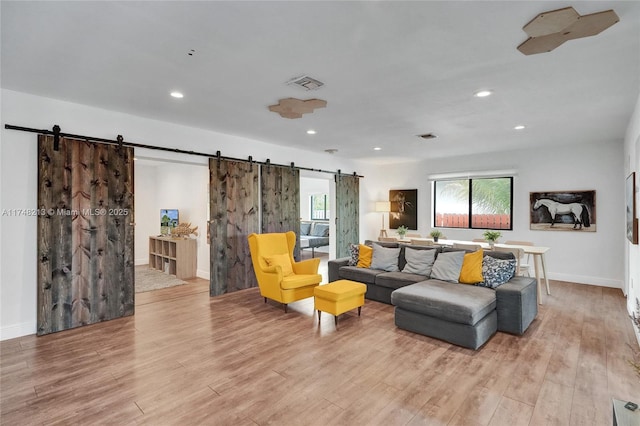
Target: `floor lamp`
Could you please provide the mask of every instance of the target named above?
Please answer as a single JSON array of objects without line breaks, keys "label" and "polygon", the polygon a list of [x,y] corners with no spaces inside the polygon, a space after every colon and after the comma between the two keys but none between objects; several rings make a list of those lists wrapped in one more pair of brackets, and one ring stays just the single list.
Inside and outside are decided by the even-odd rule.
[{"label": "floor lamp", "polygon": [[382,226],[380,232],[379,238],[385,237],[386,239],[387,235],[387,232],[385,228],[384,221],[384,213],[389,212],[390,212],[390,207],[391,203],[388,201],[383,201],[381,202],[376,202],[375,208],[376,212],[381,212],[382,214]]}]

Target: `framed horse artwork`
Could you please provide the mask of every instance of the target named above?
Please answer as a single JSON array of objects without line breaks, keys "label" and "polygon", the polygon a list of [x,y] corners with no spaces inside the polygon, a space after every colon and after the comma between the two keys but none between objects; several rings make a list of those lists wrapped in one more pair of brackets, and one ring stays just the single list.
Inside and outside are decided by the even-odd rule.
[{"label": "framed horse artwork", "polygon": [[530,230],[536,230],[587,232],[596,232],[596,194],[594,189],[589,191],[560,191],[530,192]]}]

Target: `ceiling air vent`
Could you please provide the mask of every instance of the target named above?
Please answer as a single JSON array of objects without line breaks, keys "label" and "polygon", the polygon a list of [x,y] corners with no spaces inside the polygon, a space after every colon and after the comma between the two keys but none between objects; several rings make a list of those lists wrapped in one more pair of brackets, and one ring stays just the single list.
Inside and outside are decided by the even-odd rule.
[{"label": "ceiling air vent", "polygon": [[311,90],[317,90],[325,84],[318,80],[313,78],[306,75],[302,76],[296,77],[290,80],[285,84],[289,85],[293,85],[298,86],[308,91]]}]

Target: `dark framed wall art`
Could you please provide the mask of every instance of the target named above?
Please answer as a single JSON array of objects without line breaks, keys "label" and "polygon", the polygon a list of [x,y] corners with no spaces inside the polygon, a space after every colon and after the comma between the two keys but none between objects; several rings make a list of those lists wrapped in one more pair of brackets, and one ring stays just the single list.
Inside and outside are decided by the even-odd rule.
[{"label": "dark framed wall art", "polygon": [[596,193],[594,189],[587,191],[552,191],[530,192],[530,230],[589,232],[596,232]]},{"label": "dark framed wall art", "polygon": [[417,230],[418,227],[417,222],[417,189],[411,189],[407,190],[389,190],[389,200],[391,204],[391,211],[389,215],[389,229],[396,229],[400,226],[403,225],[412,230]]},{"label": "dark framed wall art", "polygon": [[638,224],[636,200],[635,172],[633,172],[627,177],[626,182],[625,196],[626,202],[626,233],[627,237],[632,244],[638,244]]}]

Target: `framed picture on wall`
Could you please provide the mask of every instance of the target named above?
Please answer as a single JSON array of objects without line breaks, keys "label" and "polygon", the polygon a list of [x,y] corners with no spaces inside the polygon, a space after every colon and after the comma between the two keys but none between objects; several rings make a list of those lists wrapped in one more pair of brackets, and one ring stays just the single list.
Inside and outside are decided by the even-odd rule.
[{"label": "framed picture on wall", "polygon": [[589,191],[552,191],[530,192],[530,230],[584,232],[596,232],[596,193],[594,189]]},{"label": "framed picture on wall", "polygon": [[389,200],[391,204],[391,211],[389,215],[389,229],[396,229],[400,226],[403,225],[412,230],[417,230],[417,189],[411,189],[407,190],[389,190]]},{"label": "framed picture on wall", "polygon": [[632,244],[638,244],[638,224],[636,200],[635,172],[633,172],[626,178],[626,187],[625,191],[626,205],[626,233],[627,237]]}]

